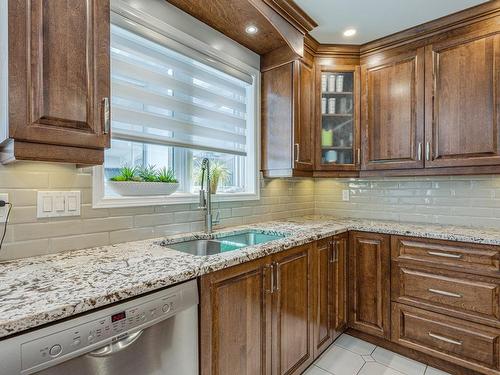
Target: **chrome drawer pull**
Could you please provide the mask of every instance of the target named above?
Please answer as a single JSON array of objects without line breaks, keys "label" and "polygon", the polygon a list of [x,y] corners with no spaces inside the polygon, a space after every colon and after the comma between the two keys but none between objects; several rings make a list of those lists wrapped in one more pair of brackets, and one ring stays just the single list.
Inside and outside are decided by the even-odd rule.
[{"label": "chrome drawer pull", "polygon": [[438,252],[428,251],[429,256],[430,255],[442,257],[449,258],[460,259],[464,256],[460,254],[450,254]]},{"label": "chrome drawer pull", "polygon": [[462,298],[462,295],[455,293],[445,291],[429,288],[428,290],[429,292],[445,296],[453,297],[458,298]]},{"label": "chrome drawer pull", "polygon": [[455,340],[445,337],[429,332],[428,335],[433,338],[449,343],[460,346],[462,345],[462,341]]}]

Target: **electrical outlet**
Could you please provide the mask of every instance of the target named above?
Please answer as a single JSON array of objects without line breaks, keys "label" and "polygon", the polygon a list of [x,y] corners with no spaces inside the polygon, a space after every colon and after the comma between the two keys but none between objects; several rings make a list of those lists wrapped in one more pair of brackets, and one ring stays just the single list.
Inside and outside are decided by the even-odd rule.
[{"label": "electrical outlet", "polygon": [[[7,214],[9,207],[7,205],[3,207],[0,207],[0,223],[5,223]],[[0,193],[0,200],[2,200],[6,202],[10,201],[9,200],[8,194],[4,194]],[[0,233],[1,235],[1,231]]]},{"label": "electrical outlet", "polygon": [[348,190],[342,190],[342,200],[345,201],[349,201],[350,199],[350,191]]}]

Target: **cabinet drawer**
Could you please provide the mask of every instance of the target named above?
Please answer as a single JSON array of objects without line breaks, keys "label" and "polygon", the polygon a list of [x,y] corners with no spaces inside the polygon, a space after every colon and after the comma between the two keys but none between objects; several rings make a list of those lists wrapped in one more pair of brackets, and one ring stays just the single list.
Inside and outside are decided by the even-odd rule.
[{"label": "cabinet drawer", "polygon": [[404,346],[447,360],[483,373],[492,374],[499,374],[499,342],[500,330],[431,312],[411,307],[393,303],[392,308],[393,318],[392,341]]},{"label": "cabinet drawer", "polygon": [[495,246],[456,242],[396,236],[392,236],[392,259],[400,261],[412,261],[425,263],[448,268],[458,268],[466,272],[475,272],[492,274],[496,276],[500,276],[500,247]]},{"label": "cabinet drawer", "polygon": [[427,304],[448,310],[449,309],[468,314],[473,314],[483,318],[492,320],[496,323],[500,317],[499,310],[499,284],[497,279],[485,277],[469,275],[451,271],[440,271],[424,270],[416,268],[409,268],[402,266],[396,266],[392,269],[394,274],[393,281],[392,300],[403,303],[413,302],[417,304]]}]

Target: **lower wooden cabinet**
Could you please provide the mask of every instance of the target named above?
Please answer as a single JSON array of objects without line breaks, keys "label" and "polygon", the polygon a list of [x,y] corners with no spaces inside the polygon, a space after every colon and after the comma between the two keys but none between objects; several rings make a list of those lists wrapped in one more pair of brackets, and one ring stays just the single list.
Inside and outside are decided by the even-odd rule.
[{"label": "lower wooden cabinet", "polygon": [[295,248],[237,266],[201,276],[201,311],[200,324],[201,374],[233,375],[280,374],[286,375],[302,373],[313,361],[312,320],[312,286],[310,274],[312,270],[312,251],[314,243]]},{"label": "lower wooden cabinet", "polygon": [[351,232],[349,239],[350,244],[349,251],[349,326],[364,333],[389,339],[390,333],[390,236],[380,234],[360,232]]},{"label": "lower wooden cabinet", "polygon": [[316,356],[325,350],[345,329],[347,324],[347,260],[348,234],[346,233],[341,235],[317,241],[314,257],[313,283],[314,293],[314,352]]},{"label": "lower wooden cabinet", "polygon": [[490,327],[408,306],[392,303],[392,341],[405,347],[449,361],[485,374],[500,374],[500,329]]},{"label": "lower wooden cabinet", "polygon": [[201,308],[200,325],[201,375],[218,374],[239,374],[244,375],[271,374],[271,326],[272,286],[271,259],[266,257],[237,266],[201,276],[200,304]]}]

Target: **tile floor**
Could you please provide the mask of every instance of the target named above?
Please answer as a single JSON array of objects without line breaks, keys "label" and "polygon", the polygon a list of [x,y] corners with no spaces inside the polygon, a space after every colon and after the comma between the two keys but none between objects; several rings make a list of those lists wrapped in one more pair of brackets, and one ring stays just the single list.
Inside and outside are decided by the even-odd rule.
[{"label": "tile floor", "polygon": [[426,365],[364,341],[345,334],[343,334],[321,355],[311,367],[304,372],[304,375],[415,375],[451,375],[442,371],[433,368]]}]

